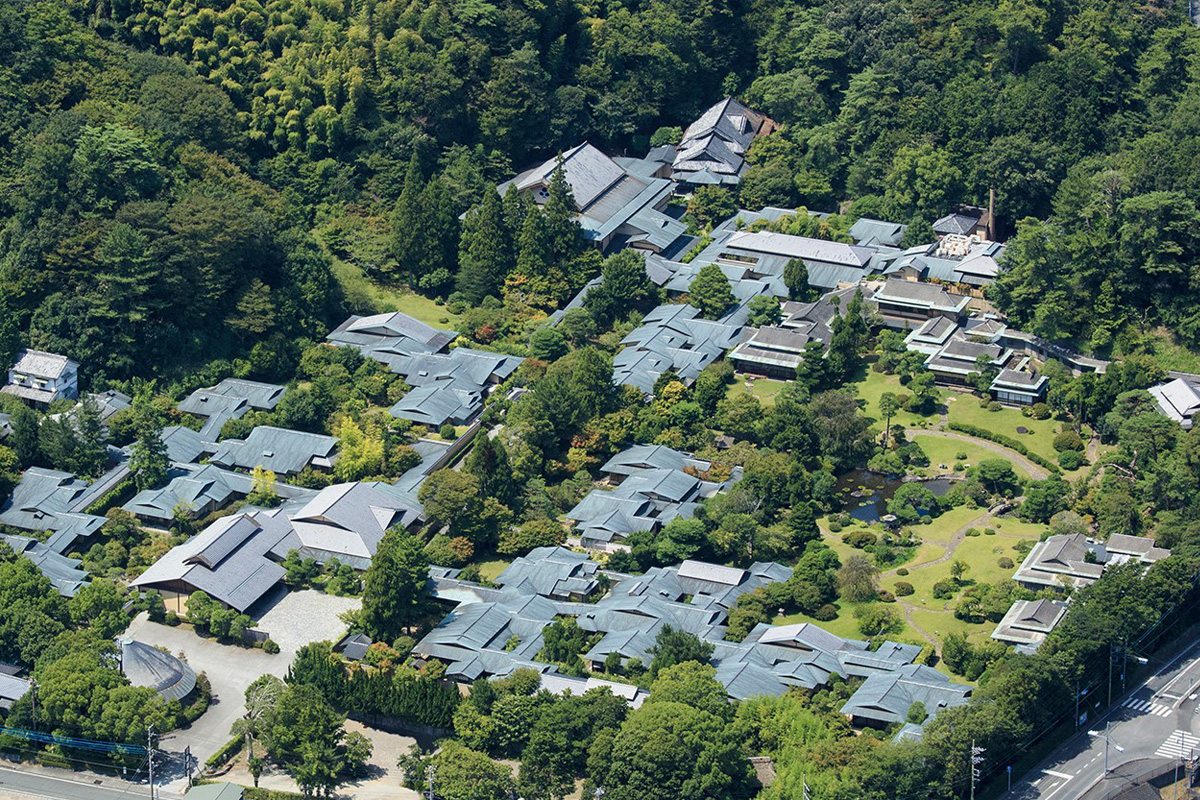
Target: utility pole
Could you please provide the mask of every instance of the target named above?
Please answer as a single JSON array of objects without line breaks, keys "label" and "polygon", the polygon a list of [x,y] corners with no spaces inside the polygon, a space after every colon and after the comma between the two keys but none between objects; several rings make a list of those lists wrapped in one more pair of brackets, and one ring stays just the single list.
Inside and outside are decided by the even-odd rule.
[{"label": "utility pole", "polygon": [[1110,722],[1106,722],[1105,731],[1105,763],[1104,774],[1106,778],[1109,773],[1109,736]]},{"label": "utility pole", "polygon": [[973,738],[971,746],[970,767],[971,771],[970,800],[974,800],[975,794],[975,785],[980,775],[979,765],[983,762],[982,754],[986,751],[984,748],[975,746],[975,741]]},{"label": "utility pole", "polygon": [[1108,673],[1108,700],[1107,705],[1111,707],[1112,701],[1112,673],[1114,657],[1112,650],[1112,642],[1110,642],[1109,668]]},{"label": "utility pole", "polygon": [[1080,723],[1079,716],[1079,705],[1080,691],[1079,682],[1077,678],[1075,696],[1075,728],[1078,729]]},{"label": "utility pole", "polygon": [[38,688],[36,678],[31,678],[30,682],[30,686],[32,710],[32,720],[34,732],[38,732],[37,707],[37,690]]},{"label": "utility pole", "polygon": [[434,792],[434,784],[436,771],[436,767],[434,765],[430,765],[427,773],[428,783],[428,800],[435,800],[436,796]]},{"label": "utility pole", "polygon": [[150,800],[155,800],[154,767],[154,749],[153,738],[154,730],[152,725],[147,728],[147,748]]}]

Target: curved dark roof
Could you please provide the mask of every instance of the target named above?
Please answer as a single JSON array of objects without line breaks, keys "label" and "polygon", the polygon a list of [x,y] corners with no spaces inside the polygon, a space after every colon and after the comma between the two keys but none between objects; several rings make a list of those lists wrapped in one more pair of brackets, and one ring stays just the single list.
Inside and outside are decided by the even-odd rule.
[{"label": "curved dark roof", "polygon": [[167,700],[181,700],[192,691],[196,683],[196,676],[191,667],[171,654],[135,640],[126,638],[118,641],[121,648],[121,669],[133,685],[151,688],[155,690]]}]

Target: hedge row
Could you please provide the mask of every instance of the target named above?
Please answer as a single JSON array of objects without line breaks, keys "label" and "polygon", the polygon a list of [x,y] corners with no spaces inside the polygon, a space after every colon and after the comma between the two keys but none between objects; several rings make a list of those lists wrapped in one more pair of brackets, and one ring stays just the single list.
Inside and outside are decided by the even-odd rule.
[{"label": "hedge row", "polygon": [[124,494],[134,487],[134,479],[131,477],[124,480],[89,506],[84,513],[91,515],[102,516],[112,507],[115,506]]},{"label": "hedge row", "polygon": [[959,432],[999,444],[1015,451],[1052,473],[1060,473],[1061,469],[1058,465],[1039,455],[1030,451],[1024,444],[1010,437],[973,425],[956,422],[950,422],[948,426],[950,430]]},{"label": "hedge row", "polygon": [[231,739],[209,758],[205,763],[206,769],[216,769],[222,766],[237,755],[243,749],[245,742],[245,738],[241,736],[236,736]]}]

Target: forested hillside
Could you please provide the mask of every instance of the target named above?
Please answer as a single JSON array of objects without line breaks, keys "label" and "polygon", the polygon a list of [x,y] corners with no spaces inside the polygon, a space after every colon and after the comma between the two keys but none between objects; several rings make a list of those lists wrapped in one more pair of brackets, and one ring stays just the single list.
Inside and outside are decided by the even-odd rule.
[{"label": "forested hillside", "polygon": [[1200,344],[1196,154],[1200,36],[1173,2],[856,0],[584,2],[401,2],[397,0],[40,0],[0,8],[0,215],[0,300],[8,310],[5,334],[79,357],[92,381],[169,373],[180,365],[250,353],[262,371],[347,310],[330,269],[335,256],[375,279],[396,284],[417,268],[393,239],[392,215],[408,176],[414,192],[436,177],[420,208],[436,207],[442,246],[420,270],[438,278],[411,282],[424,293],[444,294],[453,289],[455,218],[516,169],[586,139],[612,152],[642,153],[658,129],[682,126],[725,93],[733,93],[780,122],[783,130],[756,143],[738,201],[746,207],[802,205],[911,222],[919,232],[957,201],[985,204],[992,189],[1003,230],[1019,232],[994,300],[1033,331],[1117,354],[1144,348],[1160,324],[1188,346]]}]

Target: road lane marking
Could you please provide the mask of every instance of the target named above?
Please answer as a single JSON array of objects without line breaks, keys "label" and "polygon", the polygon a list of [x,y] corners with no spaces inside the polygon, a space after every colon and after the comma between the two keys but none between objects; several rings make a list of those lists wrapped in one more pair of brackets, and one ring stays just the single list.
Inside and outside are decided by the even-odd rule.
[{"label": "road lane marking", "polygon": [[1161,704],[1142,699],[1130,698],[1123,705],[1132,710],[1141,713],[1148,713],[1156,716],[1165,717],[1169,716],[1172,712],[1172,708]]},{"label": "road lane marking", "polygon": [[1069,780],[1073,779],[1074,775],[1067,774],[1060,772],[1053,771],[1053,770],[1046,769],[1042,771],[1048,775],[1059,778],[1065,780]]},{"label": "road lane marking", "polygon": [[1200,744],[1200,737],[1195,736],[1188,732],[1180,730],[1170,735],[1155,752],[1157,757],[1172,759],[1180,759],[1191,756]]}]

